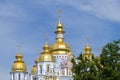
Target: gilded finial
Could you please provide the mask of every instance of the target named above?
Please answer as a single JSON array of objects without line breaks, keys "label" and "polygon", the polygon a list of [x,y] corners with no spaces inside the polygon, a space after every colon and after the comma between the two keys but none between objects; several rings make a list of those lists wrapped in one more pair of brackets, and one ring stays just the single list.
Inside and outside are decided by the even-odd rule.
[{"label": "gilded finial", "polygon": [[46,33],[45,37],[46,35],[46,44],[48,44],[48,34]]},{"label": "gilded finial", "polygon": [[57,11],[59,18],[60,16],[62,12],[62,11],[63,10],[59,9]]},{"label": "gilded finial", "polygon": [[86,45],[84,49],[86,51],[84,52],[88,54],[89,52],[90,54],[91,48],[88,43],[89,36],[86,36]]},{"label": "gilded finial", "polygon": [[18,53],[21,53],[21,45],[16,46],[18,47]]},{"label": "gilded finial", "polygon": [[44,52],[48,52],[49,51],[49,47],[48,43],[47,39],[48,41],[48,34],[46,34],[46,42],[44,46],[43,47]]},{"label": "gilded finial", "polygon": [[58,16],[58,24],[61,24],[60,18],[62,11],[63,10],[59,9],[57,10]]},{"label": "gilded finial", "polygon": [[88,46],[88,41],[89,37],[87,34],[86,38],[86,42]]}]

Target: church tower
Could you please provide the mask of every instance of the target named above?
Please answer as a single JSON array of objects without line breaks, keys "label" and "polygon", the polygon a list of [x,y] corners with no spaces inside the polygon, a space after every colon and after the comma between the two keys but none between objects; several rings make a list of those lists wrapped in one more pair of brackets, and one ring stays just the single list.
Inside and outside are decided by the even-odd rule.
[{"label": "church tower", "polygon": [[37,70],[37,69],[38,57],[35,61],[35,65],[33,65],[30,75],[30,80],[36,80],[37,76],[36,78]]},{"label": "church tower", "polygon": [[60,16],[58,18],[58,22],[56,26],[56,30],[55,32],[56,36],[56,40],[54,44],[50,46],[48,44],[47,39],[46,37],[46,42],[44,46],[43,47],[43,51],[37,59],[37,62],[36,63],[32,68],[30,76],[30,80],[73,80],[72,67],[71,59],[72,57],[71,49],[68,44],[65,43],[64,39],[64,35],[65,31],[63,29],[63,24],[61,23]]},{"label": "church tower", "polygon": [[53,80],[54,75],[53,71],[54,72],[53,68],[54,70],[54,61],[55,63],[54,57],[50,54],[48,42],[46,41],[45,45],[43,47],[43,51],[40,55],[38,59],[37,66],[36,80],[51,80],[52,79]]},{"label": "church tower", "polygon": [[91,48],[88,43],[88,39],[87,38],[87,42],[85,47],[84,50],[85,51],[83,55],[83,59],[88,61],[92,61],[94,57],[94,56],[91,52],[92,49]]},{"label": "church tower", "polygon": [[12,71],[10,72],[11,76],[11,80],[28,80],[28,72],[26,70],[26,66],[23,60],[22,61],[23,55],[20,53],[19,53],[15,56],[16,58],[16,62],[15,60],[12,66]]},{"label": "church tower", "polygon": [[56,31],[54,32],[56,35],[56,39],[55,43],[51,46],[50,47],[50,52],[55,59],[55,64],[54,68],[56,72],[55,73],[56,79],[59,80],[72,80],[72,69],[71,71],[72,67],[72,63],[70,62],[72,55],[70,46],[64,41],[64,35],[65,31],[63,29],[63,24],[61,23],[60,16],[58,18],[58,22],[56,26]]},{"label": "church tower", "polygon": [[71,49],[68,44],[67,45],[64,41],[64,35],[65,31],[63,29],[63,24],[61,23],[60,16],[58,18],[58,22],[56,27],[56,31],[54,32],[56,35],[56,41],[50,48],[51,54],[52,54],[56,57],[55,55],[67,55],[67,56],[71,54]]}]

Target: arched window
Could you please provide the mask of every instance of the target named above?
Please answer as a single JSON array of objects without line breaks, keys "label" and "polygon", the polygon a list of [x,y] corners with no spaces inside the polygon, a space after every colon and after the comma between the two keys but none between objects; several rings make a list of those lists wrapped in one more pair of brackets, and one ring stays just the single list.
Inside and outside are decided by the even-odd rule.
[{"label": "arched window", "polygon": [[47,72],[49,72],[49,64],[47,64]]},{"label": "arched window", "polygon": [[24,75],[24,80],[25,80],[26,75]]},{"label": "arched window", "polygon": [[15,80],[15,75],[13,73],[13,80]]},{"label": "arched window", "polygon": [[42,73],[42,65],[40,65],[40,73]]},{"label": "arched window", "polygon": [[19,73],[18,80],[20,80],[20,75]]}]

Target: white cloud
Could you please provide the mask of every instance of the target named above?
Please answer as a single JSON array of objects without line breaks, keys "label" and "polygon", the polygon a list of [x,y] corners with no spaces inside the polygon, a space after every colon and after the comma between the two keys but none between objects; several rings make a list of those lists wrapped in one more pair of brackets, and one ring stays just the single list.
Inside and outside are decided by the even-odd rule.
[{"label": "white cloud", "polygon": [[94,1],[91,3],[93,6],[93,10],[91,10],[94,15],[96,15],[96,16],[104,19],[105,18],[110,20],[119,21],[120,21],[120,7],[119,9],[120,6],[118,2],[118,0],[101,0],[99,1]]},{"label": "white cloud", "polygon": [[[11,78],[2,78],[9,75],[9,69],[11,69],[11,65],[15,59],[14,57],[17,51],[17,50],[16,46],[20,43],[21,44],[23,44],[22,51],[24,56],[24,60],[28,65],[28,71],[30,71],[32,66],[30,66],[34,64],[34,59],[37,55],[37,51],[36,50],[40,47],[41,50],[44,43],[44,39],[45,40],[43,35],[45,31],[50,31],[50,38],[49,38],[51,43],[55,43],[51,41],[55,39],[53,36],[53,32],[55,29],[57,14],[55,9],[57,9],[56,6],[60,8],[61,7],[63,8],[62,21],[65,27],[64,26],[66,33],[65,38],[66,42],[70,44],[72,47],[74,52],[75,49],[78,53],[82,51],[84,47],[85,43],[85,36],[88,35],[90,36],[90,44],[93,49],[93,53],[95,53],[98,51],[94,51],[98,48],[102,46],[111,39],[111,36],[114,36],[114,32],[113,28],[105,23],[106,22],[101,21],[101,18],[116,21],[120,21],[119,14],[119,7],[120,7],[117,2],[117,0],[99,0],[101,1],[93,0],[84,0],[76,1],[70,0],[66,1],[66,2],[62,0],[58,1],[49,1],[47,0],[42,2],[39,0],[38,1],[36,6],[35,1],[32,1],[35,3],[30,2],[28,3],[32,3],[32,6],[25,3],[23,4],[27,6],[18,5],[14,3],[0,3],[0,38],[1,36],[0,42],[0,46],[1,48],[0,53],[2,53],[2,56],[0,57],[3,61],[5,59],[7,60],[0,64],[1,69],[0,78],[7,80]],[[5,68],[3,67],[7,65],[8,63],[7,69],[4,74],[3,72]],[[50,25],[51,28],[48,29],[45,24]],[[34,8],[32,9],[36,9],[33,13],[31,9],[33,6]],[[35,39],[39,39],[35,37],[40,37],[40,41]],[[30,21],[31,18],[33,21],[31,24]],[[39,15],[42,19],[38,19],[40,18],[38,17]],[[35,15],[35,17],[29,15]],[[41,23],[44,23],[44,25],[41,25]],[[40,26],[39,27],[35,28],[36,26]],[[49,14],[50,14],[50,17],[48,18]],[[47,18],[48,19],[43,20],[45,18]],[[75,37],[70,37],[71,35]],[[24,22],[28,21],[28,23]],[[21,24],[25,24],[24,26]],[[32,30],[33,32],[29,31]],[[41,27],[41,26],[43,26],[45,27]],[[44,11],[44,16],[43,14]],[[92,16],[97,16],[95,17]],[[21,21],[20,23],[18,22]],[[33,31],[38,31],[36,32]]]},{"label": "white cloud", "polygon": [[78,10],[82,10],[87,12],[98,17],[99,18],[110,20],[116,21],[120,21],[120,5],[118,4],[120,4],[119,0],[98,0],[100,1],[96,0],[81,0],[77,1],[79,0],[76,1],[70,0],[67,2],[61,0],[60,2],[63,2],[61,3],[66,4],[72,6]]}]

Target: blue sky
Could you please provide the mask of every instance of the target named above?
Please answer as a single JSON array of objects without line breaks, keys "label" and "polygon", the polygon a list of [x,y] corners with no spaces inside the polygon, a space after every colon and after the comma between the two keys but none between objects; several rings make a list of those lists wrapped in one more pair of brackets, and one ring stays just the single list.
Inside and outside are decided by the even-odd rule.
[{"label": "blue sky", "polygon": [[48,33],[49,37],[48,36],[48,41],[50,45],[54,43],[55,41],[55,36],[54,32],[56,27],[58,17],[57,10],[58,9],[62,9],[61,20],[64,25],[64,30],[66,31],[65,38],[65,42],[67,42],[71,47],[74,55],[78,55],[80,52],[84,52],[84,49],[86,41],[86,35],[90,36],[89,37],[89,43],[92,48],[92,53],[96,55],[98,55],[98,48],[102,48],[105,44],[114,40],[120,39],[120,1],[118,0],[65,0],[55,0],[57,1],[49,0],[0,0],[0,55],[1,53],[0,60],[1,58],[0,65],[0,80],[9,80],[10,78],[9,72],[11,71],[12,64],[15,60],[15,56],[18,52],[17,45],[22,45],[21,52],[24,56],[23,60],[24,60],[27,66],[29,73],[31,68],[34,63],[35,58],[38,57],[39,53],[37,52],[38,48],[41,52],[42,51],[42,47],[45,42],[45,34]]}]

